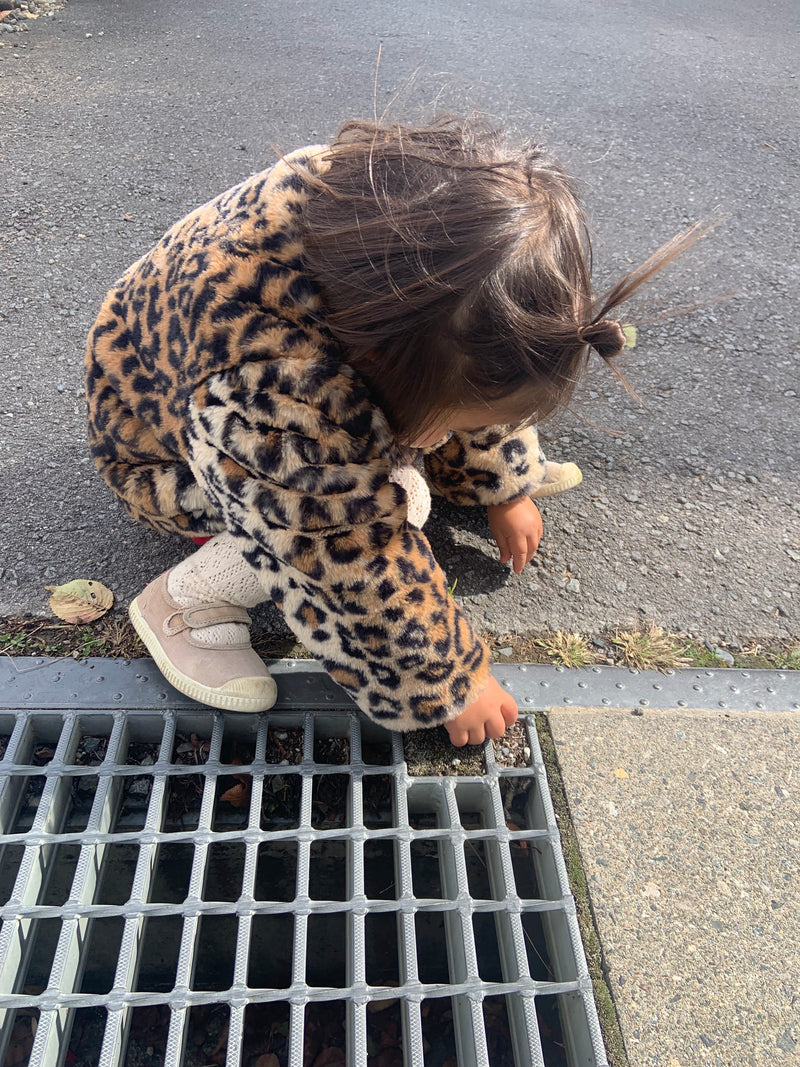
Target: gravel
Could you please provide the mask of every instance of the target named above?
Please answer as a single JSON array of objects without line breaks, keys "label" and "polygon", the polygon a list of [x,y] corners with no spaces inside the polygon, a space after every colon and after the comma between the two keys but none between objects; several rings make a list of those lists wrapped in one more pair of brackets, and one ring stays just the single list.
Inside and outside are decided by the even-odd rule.
[{"label": "gravel", "polygon": [[0,33],[8,33],[25,32],[35,25],[35,20],[41,18],[50,18],[65,7],[69,0],[0,0]]}]

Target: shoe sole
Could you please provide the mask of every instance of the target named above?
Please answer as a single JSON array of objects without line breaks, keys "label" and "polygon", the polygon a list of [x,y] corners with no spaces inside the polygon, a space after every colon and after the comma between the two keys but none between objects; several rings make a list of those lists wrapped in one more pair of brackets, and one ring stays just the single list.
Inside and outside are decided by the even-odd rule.
[{"label": "shoe sole", "polygon": [[583,476],[582,472],[576,467],[575,471],[570,473],[565,477],[556,482],[550,483],[546,483],[530,494],[532,499],[537,499],[549,497],[574,488],[582,482]]},{"label": "shoe sole", "polygon": [[178,691],[199,703],[222,710],[252,714],[268,710],[273,706],[277,698],[277,687],[270,703],[265,704],[264,698],[252,698],[221,693],[213,688],[201,684],[185,675],[175,667],[165,654],[156,635],[143,617],[136,598],[130,604],[128,614],[137,633],[165,679]]}]

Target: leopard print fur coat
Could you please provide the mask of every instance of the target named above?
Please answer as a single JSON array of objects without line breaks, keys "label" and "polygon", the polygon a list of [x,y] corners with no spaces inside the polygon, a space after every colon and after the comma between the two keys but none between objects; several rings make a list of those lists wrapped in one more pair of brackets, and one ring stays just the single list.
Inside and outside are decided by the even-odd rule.
[{"label": "leopard print fur coat", "polygon": [[[405,492],[389,476],[404,461],[389,424],[325,324],[318,287],[304,270],[302,211],[308,188],[303,174],[324,172],[324,147],[299,150],[188,215],[123,275],[108,295],[88,339],[86,362],[89,441],[97,469],[132,517],[159,531],[191,537],[227,530],[300,641],[370,717],[394,729],[413,729],[454,718],[486,688],[490,655],[449,591],[424,534],[408,522]],[[508,436],[500,427],[471,434],[458,433],[424,456],[428,477],[444,498],[459,504],[500,504],[532,491],[544,478],[544,463],[533,428]]]}]

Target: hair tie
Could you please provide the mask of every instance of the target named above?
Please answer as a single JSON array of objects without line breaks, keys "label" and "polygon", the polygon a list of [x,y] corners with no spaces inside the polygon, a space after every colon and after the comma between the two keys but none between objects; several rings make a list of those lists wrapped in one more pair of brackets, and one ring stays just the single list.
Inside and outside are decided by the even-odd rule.
[{"label": "hair tie", "polygon": [[605,359],[611,359],[620,354],[626,348],[633,348],[636,343],[636,328],[631,325],[623,325],[617,320],[604,319],[582,325],[577,328],[577,336],[580,343],[590,345]]}]

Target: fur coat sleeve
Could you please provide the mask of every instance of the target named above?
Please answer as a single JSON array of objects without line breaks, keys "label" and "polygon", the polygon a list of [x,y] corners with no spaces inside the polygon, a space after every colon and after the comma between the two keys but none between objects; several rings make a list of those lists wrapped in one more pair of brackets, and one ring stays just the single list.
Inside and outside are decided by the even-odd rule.
[{"label": "fur coat sleeve", "polygon": [[454,718],[486,688],[490,654],[448,591],[445,578],[422,532],[408,523],[404,491],[391,480],[391,430],[381,412],[370,402],[364,387],[347,366],[274,358],[247,364],[208,379],[192,398],[189,413],[190,466],[197,482],[215,506],[248,562],[256,569],[267,595],[278,605],[296,636],[370,717],[394,729],[414,729]]}]

